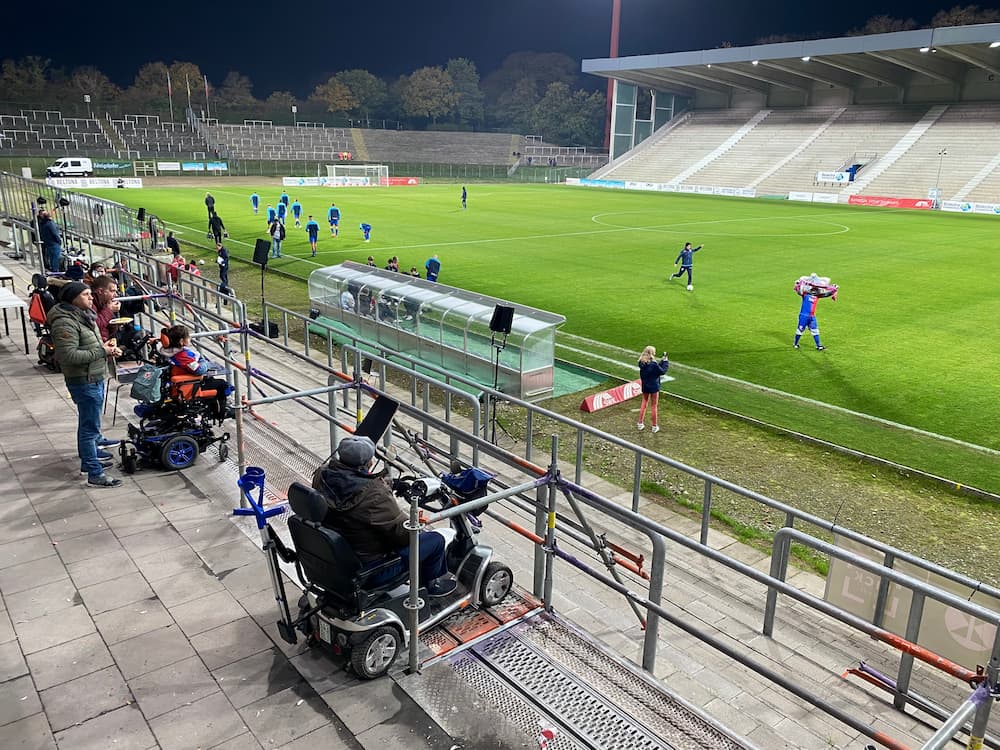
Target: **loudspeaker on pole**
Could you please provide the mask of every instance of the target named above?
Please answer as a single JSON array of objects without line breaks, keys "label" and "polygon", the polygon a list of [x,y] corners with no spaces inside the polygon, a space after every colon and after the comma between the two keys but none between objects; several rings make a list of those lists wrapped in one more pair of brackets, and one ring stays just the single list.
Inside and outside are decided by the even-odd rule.
[{"label": "loudspeaker on pole", "polygon": [[264,239],[257,239],[254,249],[253,258],[253,263],[254,263],[263,267],[267,265],[271,247],[271,242]]},{"label": "loudspeaker on pole", "polygon": [[511,331],[513,315],[515,311],[514,307],[496,304],[494,309],[490,323],[490,330],[495,333],[509,334]]},{"label": "loudspeaker on pole", "polygon": [[143,207],[138,208],[136,217],[137,223],[142,223],[145,221],[146,213],[146,209]]}]

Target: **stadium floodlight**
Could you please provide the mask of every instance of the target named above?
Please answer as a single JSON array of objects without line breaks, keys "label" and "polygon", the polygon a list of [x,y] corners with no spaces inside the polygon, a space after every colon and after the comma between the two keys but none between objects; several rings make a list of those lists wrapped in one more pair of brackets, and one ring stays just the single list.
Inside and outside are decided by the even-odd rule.
[{"label": "stadium floodlight", "polygon": [[811,58],[810,56],[806,55],[807,56],[804,56],[800,59],[804,62],[809,62]]},{"label": "stadium floodlight", "polygon": [[994,49],[1000,47],[1000,41],[995,41],[991,43],[990,42],[989,48]]},{"label": "stadium floodlight", "polygon": [[759,60],[753,60],[752,63],[752,65],[756,66],[759,65]]},{"label": "stadium floodlight", "polygon": [[922,53],[926,53],[930,52],[931,48],[924,46],[926,47],[922,47],[918,50]]}]

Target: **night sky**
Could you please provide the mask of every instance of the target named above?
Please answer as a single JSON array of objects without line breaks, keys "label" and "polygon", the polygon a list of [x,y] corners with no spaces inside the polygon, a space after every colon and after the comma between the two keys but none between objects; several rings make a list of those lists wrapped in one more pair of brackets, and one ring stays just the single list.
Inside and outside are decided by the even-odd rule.
[{"label": "night sky", "polygon": [[[390,78],[425,65],[443,65],[451,57],[471,57],[483,76],[497,68],[508,53],[523,50],[564,53],[576,60],[608,56],[612,0],[427,0],[423,3],[396,0],[256,2],[173,0],[157,4],[118,0],[58,3],[55,9],[47,6],[39,23],[38,6],[21,2],[5,10],[6,29],[0,58],[34,54],[49,58],[59,67],[95,64],[121,86],[130,84],[138,67],[147,61],[195,61],[216,85],[231,69],[249,75],[259,96],[281,88],[302,96],[335,71],[359,67]],[[726,40],[739,47],[767,34],[822,32],[834,37],[878,14],[914,19],[923,27],[937,11],[957,2],[839,0],[827,3],[779,0],[763,3],[741,0],[622,0],[621,56],[717,47]],[[983,8],[1000,9],[1000,1],[977,3]]]}]

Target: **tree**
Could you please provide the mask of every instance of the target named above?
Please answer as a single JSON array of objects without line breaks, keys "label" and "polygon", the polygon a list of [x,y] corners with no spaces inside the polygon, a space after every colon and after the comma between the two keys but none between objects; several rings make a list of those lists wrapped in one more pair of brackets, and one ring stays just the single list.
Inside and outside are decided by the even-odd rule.
[{"label": "tree", "polygon": [[230,71],[224,79],[221,85],[214,93],[214,101],[217,107],[233,110],[251,110],[260,105],[252,90],[252,81],[247,76],[235,71]]},{"label": "tree", "polygon": [[349,88],[335,77],[331,77],[326,83],[318,85],[308,99],[322,104],[329,113],[346,113],[356,108],[358,103]]},{"label": "tree", "polygon": [[264,108],[267,114],[270,119],[282,121],[291,119],[291,106],[297,105],[297,100],[293,94],[287,91],[274,91],[264,102]]},{"label": "tree", "polygon": [[7,59],[0,66],[0,90],[4,91],[3,98],[10,100],[36,100],[45,99],[49,82],[51,61],[40,56],[30,55],[16,61]]},{"label": "tree", "polygon": [[918,28],[918,24],[911,18],[903,20],[886,15],[879,15],[869,18],[863,26],[859,28],[850,30],[847,34],[849,36],[854,36],[897,32],[911,30]]},{"label": "tree", "polygon": [[457,100],[455,111],[458,122],[462,125],[474,127],[481,124],[484,118],[484,105],[485,97],[479,85],[479,75],[475,65],[472,61],[465,58],[456,58],[448,61],[446,70],[453,82]]},{"label": "tree", "polygon": [[541,134],[545,140],[562,145],[597,145],[602,141],[605,110],[605,99],[601,93],[579,90],[572,92],[564,82],[556,82],[549,85],[545,94],[534,108],[531,123],[535,132]]},{"label": "tree", "polygon": [[550,83],[561,81],[572,87],[578,83],[578,64],[569,56],[557,53],[541,53],[522,51],[513,53],[505,58],[500,68],[486,76],[482,82],[482,87],[488,103],[496,103],[503,95],[512,91],[519,82],[527,79],[533,84],[536,91],[545,91]]},{"label": "tree", "polygon": [[982,10],[978,5],[969,5],[965,6],[955,6],[950,9],[940,11],[932,18],[931,25],[934,28],[1000,22],[1000,10],[990,9]]},{"label": "tree", "polygon": [[446,71],[439,66],[419,68],[406,78],[401,90],[403,111],[409,117],[429,118],[436,125],[437,118],[445,116],[452,112],[458,100],[453,81]]},{"label": "tree", "polygon": [[115,84],[101,71],[93,66],[82,66],[75,69],[70,76],[69,85],[78,96],[90,95],[93,105],[102,104],[107,105],[115,100],[121,93],[121,89]]},{"label": "tree", "polygon": [[[145,64],[139,69],[131,86],[122,93],[121,100],[123,106],[136,112],[159,112],[164,113],[168,111],[167,80],[168,68],[165,63],[157,61]],[[183,91],[184,82],[173,80],[175,91]]]},{"label": "tree", "polygon": [[533,110],[539,99],[538,91],[535,81],[530,78],[522,78],[515,83],[510,91],[504,92],[495,103],[491,109],[491,115],[492,119],[498,127],[507,128],[515,132],[528,133],[532,128]]},{"label": "tree", "polygon": [[383,80],[363,69],[353,69],[337,73],[333,78],[348,89],[355,102],[351,113],[367,121],[373,113],[377,112],[385,105],[388,95],[387,85]]}]

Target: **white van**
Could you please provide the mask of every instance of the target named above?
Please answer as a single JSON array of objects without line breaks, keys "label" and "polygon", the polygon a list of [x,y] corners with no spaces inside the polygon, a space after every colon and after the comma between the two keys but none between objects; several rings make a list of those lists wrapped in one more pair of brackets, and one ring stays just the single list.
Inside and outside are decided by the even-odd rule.
[{"label": "white van", "polygon": [[93,164],[91,158],[81,157],[68,157],[59,159],[46,169],[46,175],[49,177],[88,177],[93,176]]}]

